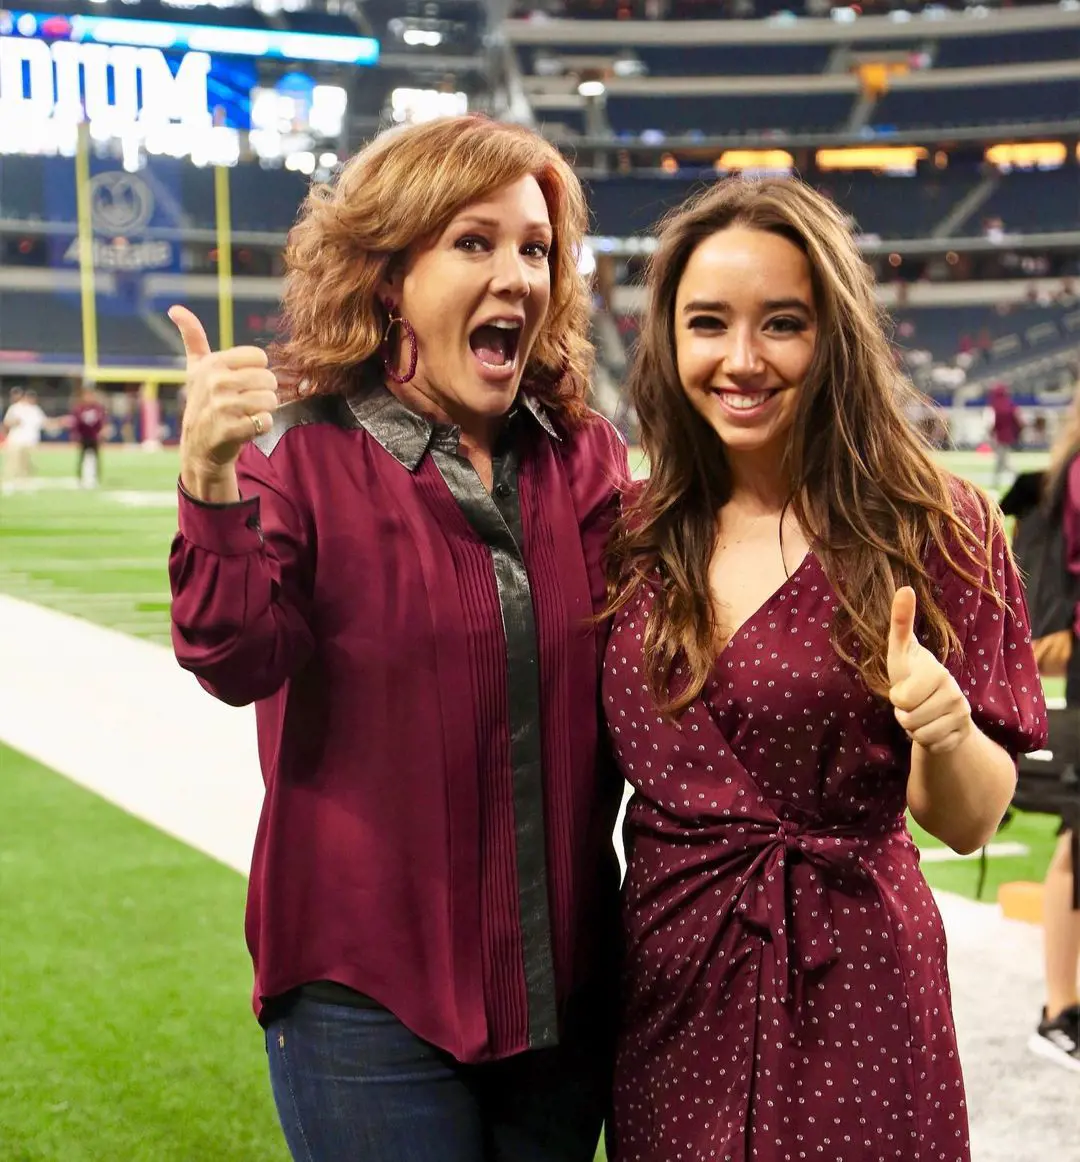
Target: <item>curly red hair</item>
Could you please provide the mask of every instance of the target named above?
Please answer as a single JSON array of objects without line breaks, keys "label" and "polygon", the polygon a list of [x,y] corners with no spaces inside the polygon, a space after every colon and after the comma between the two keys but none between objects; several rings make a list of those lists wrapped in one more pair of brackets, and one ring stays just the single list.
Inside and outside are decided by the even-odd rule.
[{"label": "curly red hair", "polygon": [[522,379],[526,389],[565,421],[583,419],[593,351],[588,338],[589,296],[576,262],[587,224],[587,205],[578,179],[558,150],[531,130],[473,115],[439,119],[383,133],[346,163],[333,183],[313,185],[287,241],[282,337],[270,350],[285,396],[303,393],[334,394],[350,389],[364,365],[378,366],[378,347],[388,319],[376,292],[390,265],[409,248],[436,237],[463,207],[531,174],[544,194],[553,229],[550,306]]}]

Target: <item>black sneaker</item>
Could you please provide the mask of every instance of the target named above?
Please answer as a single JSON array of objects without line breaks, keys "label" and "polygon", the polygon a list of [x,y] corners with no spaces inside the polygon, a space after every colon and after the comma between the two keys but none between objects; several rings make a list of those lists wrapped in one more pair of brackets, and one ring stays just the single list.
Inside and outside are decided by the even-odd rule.
[{"label": "black sneaker", "polygon": [[1048,1021],[1045,1008],[1037,1032],[1029,1039],[1029,1047],[1032,1052],[1076,1072],[1080,1072],[1080,1004],[1064,1010],[1054,1021]]}]

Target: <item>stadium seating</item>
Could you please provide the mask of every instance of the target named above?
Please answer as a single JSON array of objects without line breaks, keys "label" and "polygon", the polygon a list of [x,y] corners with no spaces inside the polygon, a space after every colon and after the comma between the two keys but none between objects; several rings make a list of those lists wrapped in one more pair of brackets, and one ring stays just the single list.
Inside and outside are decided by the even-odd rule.
[{"label": "stadium seating", "polygon": [[[712,77],[764,75],[790,76],[822,73],[833,48],[829,45],[777,44],[761,45],[636,46],[632,52],[650,76],[705,76]],[[620,58],[625,49],[613,43],[605,45],[552,45],[539,49],[524,47],[517,51],[525,73],[537,74],[537,59],[548,61],[555,57],[568,70],[573,70],[580,56]]]},{"label": "stadium seating", "polygon": [[630,96],[612,92],[608,97],[606,110],[615,135],[629,138],[638,137],[648,129],[666,134],[737,135],[752,133],[815,132],[835,132],[843,128],[852,111],[853,93],[808,93],[794,102],[790,94],[770,94],[707,96]]},{"label": "stadium seating", "polygon": [[942,89],[892,89],[874,108],[871,119],[873,125],[880,128],[937,128],[1064,121],[1080,117],[1080,86],[1074,78],[1010,84],[988,84]]},{"label": "stadium seating", "polygon": [[1008,36],[979,36],[944,38],[940,40],[934,58],[934,68],[965,68],[1045,61],[1075,60],[1080,58],[1080,31],[1055,29],[1015,33]]},{"label": "stadium seating", "polygon": [[[244,298],[233,301],[234,343],[264,345],[276,337],[281,304],[276,300],[266,299],[257,300]],[[185,294],[183,302],[202,322],[212,348],[220,347],[220,331],[219,304],[216,298]],[[169,299],[161,298],[150,303],[150,309],[161,317],[172,303]]]},{"label": "stadium seating", "polygon": [[[978,167],[970,163],[918,176],[890,176],[867,172],[839,172],[807,177],[820,189],[839,203],[853,218],[862,234],[888,239],[924,238],[981,179]],[[621,237],[650,231],[664,212],[716,177],[711,171],[688,168],[671,175],[650,174],[589,178],[587,186],[596,234]],[[1067,193],[1069,181],[1076,181],[1078,171],[1070,169],[1053,189],[1047,186],[1047,194],[1058,191],[1061,200],[1046,221],[1068,220]],[[1040,190],[1033,190],[1035,213],[1045,204]]]},{"label": "stadium seating", "polygon": [[971,376],[1003,370],[1034,355],[1047,355],[1076,344],[1080,338],[1080,302],[1074,301],[1053,304],[973,305],[966,306],[898,308],[892,312],[895,327],[894,340],[901,349],[929,350],[937,363],[952,364],[962,352],[971,358]]},{"label": "stadium seating", "polygon": [[[1006,233],[1023,233],[1041,231],[1076,230],[1080,221],[1080,166],[1068,164],[1059,169],[1047,171],[1035,170],[1014,172],[1003,176],[999,185],[974,216],[976,221],[999,220]],[[978,232],[968,229],[967,233]]]},{"label": "stadium seating", "polygon": [[[43,362],[69,362],[82,360],[82,326],[78,295],[20,290],[16,292],[0,292],[0,349],[36,353]],[[115,315],[99,309],[98,316],[99,363],[106,364],[113,361],[129,364],[149,360],[176,359],[177,351],[149,326],[138,313]]]}]

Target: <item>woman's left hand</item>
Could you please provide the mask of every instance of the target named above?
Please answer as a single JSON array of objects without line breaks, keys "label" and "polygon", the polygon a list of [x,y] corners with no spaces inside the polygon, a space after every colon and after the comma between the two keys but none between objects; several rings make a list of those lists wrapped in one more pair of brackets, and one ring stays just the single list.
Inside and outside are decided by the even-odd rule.
[{"label": "woman's left hand", "polygon": [[894,707],[896,719],[911,740],[932,753],[945,754],[953,750],[967,738],[973,728],[970,706],[955,679],[938,659],[919,643],[915,634],[916,598],[914,589],[904,586],[894,595],[887,660],[890,701]]}]

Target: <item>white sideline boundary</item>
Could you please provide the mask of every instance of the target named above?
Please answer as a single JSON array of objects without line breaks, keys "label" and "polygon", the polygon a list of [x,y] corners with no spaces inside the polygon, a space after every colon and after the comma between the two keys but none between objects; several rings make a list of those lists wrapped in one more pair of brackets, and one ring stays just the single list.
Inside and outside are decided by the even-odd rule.
[{"label": "white sideline boundary", "polygon": [[246,875],[263,792],[256,750],[253,708],[229,708],[204,692],[191,675],[181,670],[168,649],[67,615],[0,594],[0,739],[150,824]]},{"label": "white sideline boundary", "polygon": [[[0,739],[137,817],[245,875],[262,799],[253,710],[228,708],[208,695],[176,663],[170,650],[67,615],[0,594]],[[1073,1074],[1030,1056],[1025,1046],[1041,1001],[1041,941],[1037,928],[1005,919],[996,907],[940,892],[937,897],[949,938],[954,1005],[971,1115],[973,1162],[1080,1162],[1080,1092]]]}]

